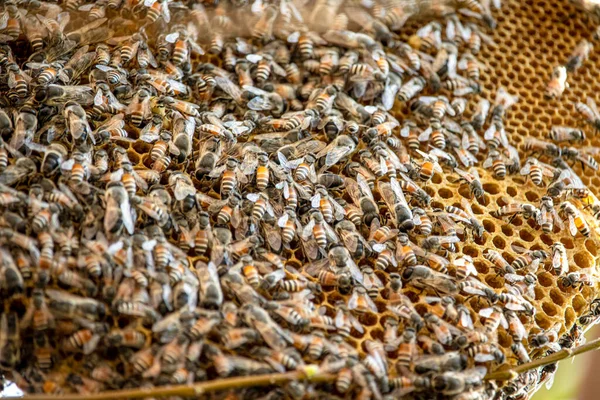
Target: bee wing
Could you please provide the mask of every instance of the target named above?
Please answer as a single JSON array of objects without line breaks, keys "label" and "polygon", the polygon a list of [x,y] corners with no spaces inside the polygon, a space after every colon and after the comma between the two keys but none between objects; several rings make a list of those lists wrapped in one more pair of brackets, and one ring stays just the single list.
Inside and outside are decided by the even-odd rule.
[{"label": "bee wing", "polygon": [[322,270],[328,266],[330,260],[324,259],[321,260],[318,260],[313,262],[309,264],[304,268],[304,272],[310,276],[312,277],[316,277],[319,273]]},{"label": "bee wing", "polygon": [[329,200],[332,205],[333,206],[335,219],[338,221],[342,220],[345,216],[346,212],[344,208],[335,200],[333,198],[329,198]]},{"label": "bee wing", "polygon": [[586,102],[586,103],[592,111],[596,119],[600,118],[600,114],[597,107],[596,103],[594,99],[590,97],[587,97]]},{"label": "bee wing", "polygon": [[120,207],[124,226],[126,228],[130,235],[133,235],[134,229],[134,223],[132,215],[132,210],[128,199],[124,199],[121,203]]},{"label": "bee wing", "polygon": [[94,334],[92,337],[88,342],[84,343],[82,347],[83,353],[84,355],[88,355],[92,353],[96,348],[98,344],[102,337],[101,335]]},{"label": "bee wing", "polygon": [[286,213],[284,213],[278,220],[277,225],[282,228],[285,227],[286,224],[289,218],[289,215]]},{"label": "bee wing", "polygon": [[311,206],[314,208],[319,208],[321,199],[321,197],[320,193],[316,193],[311,199]]},{"label": "bee wing", "polygon": [[424,141],[428,141],[433,130],[432,131],[432,127],[429,127],[418,135],[418,140],[422,142]]},{"label": "bee wing", "polygon": [[265,230],[265,234],[266,240],[270,247],[275,251],[280,251],[282,244],[282,240],[281,233],[274,227],[268,224],[262,224]]},{"label": "bee wing", "polygon": [[483,318],[488,318],[493,314],[494,310],[494,308],[493,307],[489,307],[487,308],[482,309],[479,311],[479,315],[485,317]]},{"label": "bee wing", "polygon": [[574,238],[577,235],[578,229],[575,223],[574,217],[573,216],[569,214],[568,217],[568,221],[569,231]]},{"label": "bee wing", "polygon": [[468,329],[473,329],[473,321],[469,312],[467,309],[466,309],[461,312],[460,319],[460,323],[463,328]]},{"label": "bee wing", "polygon": [[504,275],[505,280],[506,280],[512,284],[523,281],[524,279],[524,277],[520,275],[511,273],[508,273]]},{"label": "bee wing", "polygon": [[353,150],[353,147],[349,146],[335,146],[334,144],[334,148],[326,154],[325,161],[326,166],[331,166],[337,164],[339,161]]},{"label": "bee wing", "polygon": [[324,222],[323,221],[323,225],[325,229],[325,232],[328,238],[328,241],[335,243],[339,242],[339,238],[338,236],[328,223]]},{"label": "bee wing", "polygon": [[302,234],[302,239],[305,240],[309,239],[312,234],[312,230],[315,224],[315,220],[313,219],[311,219],[307,225],[303,227]]}]

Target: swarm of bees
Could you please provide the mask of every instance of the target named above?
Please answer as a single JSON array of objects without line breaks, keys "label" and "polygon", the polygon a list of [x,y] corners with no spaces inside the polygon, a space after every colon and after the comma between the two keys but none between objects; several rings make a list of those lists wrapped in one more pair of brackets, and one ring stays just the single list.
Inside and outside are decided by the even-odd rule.
[{"label": "swarm of bees", "polygon": [[[280,387],[238,389],[224,394],[244,398],[358,398],[523,399],[553,377],[556,364],[532,370],[501,387],[484,376],[502,366],[520,364],[584,342],[582,332],[600,318],[595,262],[585,249],[597,246],[600,203],[572,168],[574,164],[597,171],[594,149],[577,146],[585,137],[582,129],[553,126],[545,140],[528,138],[519,150],[505,127],[505,116],[520,99],[501,86],[490,99],[482,97],[480,50],[494,42],[486,32],[497,25],[493,17],[500,1],[349,2],[320,0],[301,5],[296,0],[211,2],[156,0],[66,0],[57,4],[32,0],[6,0],[0,10],[0,291],[0,369],[27,393],[91,393],[124,388],[146,388],[295,370],[311,365],[337,377],[332,383],[291,382]],[[591,126],[600,127],[600,115],[592,100],[576,106]],[[574,297],[580,304],[569,321],[556,308]],[[523,240],[507,246],[504,238],[514,229]],[[554,281],[557,287],[551,304],[541,298]],[[405,24],[426,10],[429,20]],[[498,188],[505,183],[519,188],[505,194]],[[576,70],[579,63],[570,60],[566,69]]]}]

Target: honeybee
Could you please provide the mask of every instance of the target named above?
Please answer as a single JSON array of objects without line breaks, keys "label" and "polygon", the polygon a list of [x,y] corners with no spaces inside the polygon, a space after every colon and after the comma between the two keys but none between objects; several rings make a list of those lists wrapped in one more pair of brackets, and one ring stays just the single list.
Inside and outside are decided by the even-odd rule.
[{"label": "honeybee", "polygon": [[510,215],[509,223],[518,215],[522,215],[526,219],[534,217],[536,220],[539,218],[540,210],[532,204],[526,203],[510,203],[495,210],[490,213],[493,217],[498,218],[502,218]]},{"label": "honeybee", "polygon": [[504,275],[505,280],[509,283],[514,287],[518,289],[521,294],[530,298],[533,299],[535,298],[534,288],[538,280],[536,275],[532,273],[527,273],[525,276],[514,274],[509,273]]},{"label": "honeybee", "polygon": [[360,313],[368,312],[377,313],[377,308],[375,304],[367,294],[367,291],[364,287],[358,286],[354,288],[352,294],[349,300],[347,305],[348,309]]},{"label": "honeybee", "polygon": [[564,226],[554,207],[554,204],[552,198],[547,196],[543,196],[540,200],[540,211],[538,214],[537,223],[541,226],[543,231],[547,233],[552,233],[555,224],[561,231]]},{"label": "honeybee", "polygon": [[581,102],[575,103],[575,110],[582,115],[585,121],[597,130],[600,130],[600,114],[598,111],[596,103],[591,97],[588,97],[585,104]]},{"label": "honeybee", "polygon": [[312,235],[319,246],[324,249],[326,248],[328,244],[336,244],[339,240],[337,234],[325,220],[323,214],[319,211],[313,210],[310,221],[303,229],[301,236],[303,240],[308,240]]},{"label": "honeybee", "polygon": [[590,228],[582,213],[571,203],[568,201],[564,201],[559,207],[560,211],[565,215],[568,220],[569,231],[574,238],[576,236],[578,231],[585,237],[589,236],[591,232]]},{"label": "honeybee", "polygon": [[575,272],[571,272],[562,277],[561,282],[562,285],[567,288],[570,287],[576,288],[580,290],[585,286],[593,286],[599,279],[596,274],[594,268],[586,268]]},{"label": "honeybee", "polygon": [[368,183],[362,175],[358,174],[356,176],[356,181],[350,178],[346,178],[346,188],[355,205],[361,209],[364,215],[363,218],[364,222],[370,226],[374,220],[378,219],[379,214],[379,210]]},{"label": "honeybee", "polygon": [[344,245],[351,253],[355,257],[361,258],[367,255],[371,251],[371,247],[360,233],[356,230],[356,226],[351,222],[347,220],[342,220],[336,224],[335,229]]},{"label": "honeybee", "polygon": [[488,100],[482,98],[478,102],[472,119],[471,124],[476,131],[480,131],[485,123],[491,106]]},{"label": "honeybee", "polygon": [[547,168],[535,158],[531,157],[528,158],[524,167],[520,170],[520,174],[523,175],[529,176],[531,180],[535,185],[540,186],[544,186],[543,178],[544,176],[549,177],[554,177],[554,172]]},{"label": "honeybee", "polygon": [[548,254],[542,250],[528,250],[517,245],[513,244],[511,246],[513,250],[519,254],[519,256],[515,258],[511,265],[514,269],[519,270],[525,268],[527,268],[529,272],[536,272],[541,262],[542,262],[548,258]]},{"label": "honeybee", "polygon": [[[339,286],[341,282],[338,280],[345,276],[343,280],[349,285],[352,280],[362,284],[363,280],[363,275],[351,257],[349,252],[345,247],[338,245],[331,248],[328,253],[326,259],[315,261],[311,263],[305,268],[305,272],[312,277],[318,277],[322,285],[333,286],[331,283]],[[334,272],[334,276],[328,276],[327,272]],[[326,280],[323,278],[329,278]]]},{"label": "honeybee", "polygon": [[507,273],[515,273],[515,271],[512,267],[504,258],[500,253],[494,250],[487,249],[483,256],[492,263],[498,274],[503,275]]},{"label": "honeybee", "polygon": [[569,58],[565,64],[565,67],[568,72],[576,72],[588,58],[590,53],[593,49],[593,45],[587,40],[583,39],[577,44]]},{"label": "honeybee", "polygon": [[425,266],[419,265],[414,266],[409,266],[402,272],[402,277],[416,287],[423,289],[430,289],[437,293],[452,294],[456,293],[459,290],[453,278],[447,275],[433,270]]},{"label": "honeybee", "polygon": [[566,248],[564,246],[561,242],[556,242],[551,245],[552,255],[552,266],[554,271],[557,276],[562,276],[569,272],[569,266]]},{"label": "honeybee", "polygon": [[474,197],[480,201],[482,201],[485,192],[483,188],[482,184],[477,171],[472,167],[469,172],[464,171],[458,168],[455,168],[455,172],[459,175],[460,179],[458,179],[468,183],[471,193]]},{"label": "honeybee", "polygon": [[583,131],[583,130],[566,126],[552,126],[552,127],[548,135],[548,138],[557,142],[580,142],[586,139],[585,133]]},{"label": "honeybee", "polygon": [[398,229],[405,230],[410,230],[414,228],[413,215],[404,196],[403,191],[395,177],[391,177],[389,182],[378,181],[378,189],[393,217],[394,224]]},{"label": "honeybee", "polygon": [[573,160],[581,163],[582,168],[586,167],[586,166],[596,171],[599,169],[598,162],[589,154],[584,153],[578,149],[571,147],[566,148],[561,148],[561,156],[566,160]]}]

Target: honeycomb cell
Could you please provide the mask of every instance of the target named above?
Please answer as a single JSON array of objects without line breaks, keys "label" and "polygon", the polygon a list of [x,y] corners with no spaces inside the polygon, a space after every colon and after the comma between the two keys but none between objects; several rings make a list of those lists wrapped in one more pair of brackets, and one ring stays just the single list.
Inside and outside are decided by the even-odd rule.
[{"label": "honeycomb cell", "polygon": [[525,194],[525,196],[528,202],[535,203],[539,202],[539,198],[540,198],[538,193],[531,191],[527,191]]},{"label": "honeycomb cell", "polygon": [[564,237],[560,239],[560,242],[564,245],[566,249],[573,249],[575,246],[574,242],[571,238],[567,237]]},{"label": "honeycomb cell", "polygon": [[554,288],[550,290],[549,294],[551,299],[553,303],[559,306],[561,306],[565,304],[566,300],[563,294],[556,288]]},{"label": "honeycomb cell", "polygon": [[576,319],[576,314],[572,307],[567,307],[565,310],[564,314],[565,322],[565,326],[568,327],[572,326],[574,324]]},{"label": "honeycomb cell", "polygon": [[592,257],[587,253],[582,252],[578,252],[573,256],[573,260],[577,267],[581,268],[582,269],[589,268],[593,266],[594,266],[594,261]]},{"label": "honeycomb cell", "polygon": [[552,325],[552,320],[542,313],[538,313],[534,316],[536,325],[542,329],[549,329],[553,324]]},{"label": "honeycomb cell", "polygon": [[496,248],[502,250],[500,249],[504,249],[506,246],[506,242],[504,238],[500,236],[494,236],[492,240],[493,243]]},{"label": "honeycomb cell", "polygon": [[538,276],[538,283],[543,286],[545,287],[549,287],[554,285],[555,281],[555,277],[549,273],[545,271],[538,273],[537,278]]},{"label": "honeycomb cell", "polygon": [[488,194],[493,195],[500,193],[501,190],[500,185],[494,182],[490,183],[484,183],[483,186],[484,191]]},{"label": "honeycomb cell", "polygon": [[487,231],[489,233],[494,233],[495,231],[495,224],[493,221],[486,219],[484,220],[483,220],[482,224],[486,232]]},{"label": "honeycomb cell", "polygon": [[575,296],[574,296],[572,300],[572,304],[573,308],[578,315],[580,315],[585,308],[587,307],[587,303],[584,297],[579,294]]},{"label": "honeycomb cell", "polygon": [[591,256],[596,257],[598,253],[597,251],[597,247],[594,241],[590,239],[587,239],[584,243],[587,250],[591,255]]},{"label": "honeycomb cell", "polygon": [[514,232],[511,226],[507,224],[503,225],[502,225],[501,229],[503,234],[508,237],[512,236]]},{"label": "honeycomb cell", "polygon": [[543,304],[542,302],[542,308],[546,315],[550,316],[554,316],[558,314],[558,307],[553,303],[548,302],[544,302]]},{"label": "honeycomb cell", "polygon": [[438,194],[441,198],[446,199],[452,198],[454,195],[453,191],[449,189],[444,188],[440,188],[439,190],[438,188]]},{"label": "honeycomb cell", "polygon": [[467,255],[473,258],[476,258],[479,254],[479,250],[477,247],[471,246],[464,246],[462,250],[463,254]]},{"label": "honeycomb cell", "polygon": [[543,288],[539,287],[535,287],[534,290],[535,296],[535,300],[538,301],[539,301],[545,297],[545,292]]},{"label": "honeycomb cell", "polygon": [[529,229],[520,229],[519,232],[519,237],[523,240],[527,242],[532,242],[535,240],[535,236],[533,235]]}]

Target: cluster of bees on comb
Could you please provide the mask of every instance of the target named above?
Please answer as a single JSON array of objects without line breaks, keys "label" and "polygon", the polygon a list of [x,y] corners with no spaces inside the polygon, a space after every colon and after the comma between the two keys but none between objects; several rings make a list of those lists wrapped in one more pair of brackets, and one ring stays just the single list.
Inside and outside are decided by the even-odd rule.
[{"label": "cluster of bees on comb", "polygon": [[[580,146],[584,128],[555,127],[546,140],[527,138],[519,149],[505,128],[505,116],[519,99],[500,86],[489,99],[479,81],[484,64],[477,58],[482,46],[491,46],[500,2],[481,0],[276,1],[68,0],[64,1],[6,0],[0,8],[0,277],[0,369],[25,393],[89,394],[118,389],[155,387],[305,369],[309,366],[337,377],[327,384],[295,381],[279,386],[225,390],[215,397],[280,399],[303,398],[524,399],[554,377],[556,363],[531,370],[506,383],[485,380],[486,374],[502,367],[520,364],[584,343],[583,332],[600,317],[595,261],[600,203],[573,169],[574,163],[597,171],[596,149]],[[600,115],[590,101],[581,125],[600,126]],[[521,240],[507,246],[496,230],[518,231]],[[573,303],[568,319],[556,311],[568,301]],[[547,288],[555,304],[545,303]],[[502,185],[517,188],[501,194]]]}]

